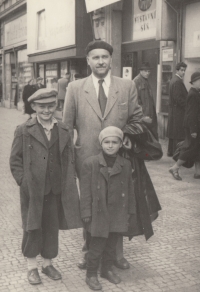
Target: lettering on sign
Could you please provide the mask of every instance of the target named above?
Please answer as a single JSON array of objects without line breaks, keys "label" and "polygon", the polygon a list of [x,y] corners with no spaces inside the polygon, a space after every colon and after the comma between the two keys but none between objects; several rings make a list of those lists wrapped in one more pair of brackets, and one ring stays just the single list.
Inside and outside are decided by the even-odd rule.
[{"label": "lettering on sign", "polygon": [[155,38],[156,34],[156,0],[142,0],[144,1],[139,0],[137,1],[133,0],[133,28],[133,40],[141,40],[146,39]]},{"label": "lettering on sign", "polygon": [[27,37],[27,17],[28,16],[24,15],[6,24],[5,25],[5,46],[11,45],[17,43],[24,41],[26,41]]}]

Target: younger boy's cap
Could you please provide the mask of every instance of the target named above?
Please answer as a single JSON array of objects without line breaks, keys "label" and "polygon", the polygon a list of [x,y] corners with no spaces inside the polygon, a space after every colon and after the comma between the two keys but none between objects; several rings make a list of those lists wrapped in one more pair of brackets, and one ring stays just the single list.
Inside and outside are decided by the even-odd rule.
[{"label": "younger boy's cap", "polygon": [[57,92],[58,94],[57,90],[50,88],[43,88],[38,90],[28,98],[28,102],[30,103],[34,102],[41,103],[48,103],[55,102],[56,100]]},{"label": "younger boy's cap", "polygon": [[123,133],[121,129],[117,127],[113,126],[109,126],[105,128],[100,132],[99,137],[99,139],[100,145],[104,139],[108,137],[117,137],[123,141]]}]

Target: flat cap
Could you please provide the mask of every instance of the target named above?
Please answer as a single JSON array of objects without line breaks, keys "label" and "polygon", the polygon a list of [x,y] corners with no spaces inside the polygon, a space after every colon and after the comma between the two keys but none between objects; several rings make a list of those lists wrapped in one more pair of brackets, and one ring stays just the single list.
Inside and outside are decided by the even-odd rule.
[{"label": "flat cap", "polygon": [[149,63],[148,62],[144,62],[144,64],[143,62],[140,68],[140,70],[150,70],[151,68]]},{"label": "flat cap", "polygon": [[196,71],[198,72],[194,72],[191,76],[191,80],[190,82],[192,85],[193,82],[199,79],[200,79],[200,71]]},{"label": "flat cap", "polygon": [[34,102],[39,103],[50,103],[56,101],[57,93],[58,93],[57,90],[50,88],[43,88],[38,90],[28,98],[28,102],[30,103]]},{"label": "flat cap", "polygon": [[36,81],[43,80],[43,78],[42,77],[38,77],[36,80]]},{"label": "flat cap", "polygon": [[105,128],[100,132],[99,137],[99,139],[100,145],[104,139],[108,137],[117,137],[123,141],[123,133],[121,129],[117,127],[113,126],[109,126]]},{"label": "flat cap", "polygon": [[95,49],[103,49],[107,50],[110,54],[111,56],[113,52],[113,47],[108,43],[104,41],[100,40],[95,40],[97,41],[93,41],[88,44],[85,50],[86,51],[86,55],[91,51]]}]

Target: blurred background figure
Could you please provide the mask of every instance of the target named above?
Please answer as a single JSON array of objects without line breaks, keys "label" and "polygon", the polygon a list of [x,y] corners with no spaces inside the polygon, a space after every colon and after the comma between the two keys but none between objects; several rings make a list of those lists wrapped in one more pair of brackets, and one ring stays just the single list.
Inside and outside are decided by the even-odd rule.
[{"label": "blurred background figure", "polygon": [[142,64],[140,68],[140,72],[133,80],[136,86],[138,94],[138,101],[142,108],[143,112],[144,115],[143,120],[148,128],[150,129],[156,139],[158,140],[158,133],[157,118],[155,106],[151,87],[149,82],[148,79],[151,72],[150,70],[150,66],[148,62],[146,62]]},{"label": "blurred background figure", "polygon": [[57,110],[61,110],[62,112],[63,108],[64,102],[65,97],[68,84],[70,81],[70,75],[69,73],[65,73],[65,76],[59,79],[58,82],[58,106]]},{"label": "blurred background figure", "polygon": [[37,90],[42,88],[46,88],[45,87],[42,83],[43,79],[42,77],[38,77],[36,80],[36,87],[35,85],[36,89]]},{"label": "blurred background figure", "polygon": [[191,162],[195,163],[195,170],[194,179],[200,179],[200,72],[196,72],[192,74],[190,83],[192,84],[188,94],[186,104],[186,108],[184,122],[185,135],[185,139],[181,148],[180,154],[178,160],[169,170],[169,171],[176,180],[182,180],[179,174],[179,168],[187,162]]},{"label": "blurred background figure", "polygon": [[184,140],[185,135],[184,131],[183,122],[185,113],[185,109],[187,94],[187,90],[183,82],[183,77],[184,77],[187,66],[185,63],[181,62],[176,65],[176,72],[175,76],[171,79],[169,87],[169,110],[168,123],[167,136],[169,139],[168,149],[167,156],[172,157],[178,143]]},{"label": "blurred background figure", "polygon": [[32,118],[32,114],[36,112],[32,109],[32,108],[29,102],[28,103],[28,98],[35,92],[37,91],[36,86],[34,84],[34,79],[30,79],[27,84],[27,85],[24,86],[24,88],[23,92],[22,97],[24,104],[24,113],[29,115],[29,119]]}]

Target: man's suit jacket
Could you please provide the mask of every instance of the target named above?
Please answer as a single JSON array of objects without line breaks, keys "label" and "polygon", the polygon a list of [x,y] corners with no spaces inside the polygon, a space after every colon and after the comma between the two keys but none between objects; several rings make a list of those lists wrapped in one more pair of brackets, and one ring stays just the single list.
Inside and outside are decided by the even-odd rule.
[{"label": "man's suit jacket", "polygon": [[66,88],[69,82],[70,81],[66,78],[62,78],[58,80],[58,99],[60,100],[64,100],[65,98],[66,92]]},{"label": "man's suit jacket", "polygon": [[184,139],[185,136],[183,124],[184,119],[186,102],[187,94],[187,90],[184,84],[182,79],[175,75],[170,82],[169,97],[169,106],[168,127],[168,138],[173,139],[179,140]]},{"label": "man's suit jacket", "polygon": [[102,116],[97,96],[94,85],[93,86],[92,76],[72,82],[69,84],[64,104],[63,121],[67,126],[72,134],[74,127],[77,129],[77,139],[75,145],[75,149],[76,169],[79,176],[83,161],[89,156],[96,155],[101,151],[101,147],[99,143],[98,137],[101,130],[108,126],[116,126],[123,130],[124,130],[129,118],[134,115],[136,121],[142,119],[142,108],[138,105],[137,90],[135,85],[132,81],[113,76],[111,76],[111,81],[106,108],[103,118]]}]

